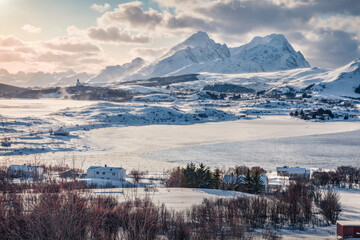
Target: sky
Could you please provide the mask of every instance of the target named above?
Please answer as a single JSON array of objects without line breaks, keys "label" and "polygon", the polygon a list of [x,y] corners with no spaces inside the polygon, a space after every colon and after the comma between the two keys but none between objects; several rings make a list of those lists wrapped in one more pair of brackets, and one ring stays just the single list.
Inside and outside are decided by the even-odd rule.
[{"label": "sky", "polygon": [[206,31],[215,42],[226,43],[231,48],[247,43],[255,36],[265,36],[272,33],[282,33],[297,51],[301,51],[312,66],[327,68],[335,68],[346,64],[360,56],[360,0],[155,0],[137,1],[115,0],[0,0],[0,69],[5,69],[12,74],[19,71],[30,72],[42,71],[47,72],[59,72],[71,69],[77,72],[85,71],[95,73],[106,66],[126,63],[139,56],[150,61],[162,55],[170,48],[198,31]]}]

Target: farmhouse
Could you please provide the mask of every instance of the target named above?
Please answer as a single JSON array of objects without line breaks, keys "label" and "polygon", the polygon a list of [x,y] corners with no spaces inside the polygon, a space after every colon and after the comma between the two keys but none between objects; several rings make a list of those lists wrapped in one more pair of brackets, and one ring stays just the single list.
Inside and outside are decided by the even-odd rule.
[{"label": "farmhouse", "polygon": [[276,169],[277,171],[277,175],[280,176],[287,176],[290,178],[288,179],[304,178],[309,179],[310,177],[310,170],[305,168],[291,167],[293,168],[285,167],[277,167]]},{"label": "farmhouse", "polygon": [[33,166],[24,164],[25,165],[11,165],[7,170],[8,175],[12,177],[18,178],[21,177],[25,178],[32,177],[42,177],[44,170],[42,167],[37,166]]},{"label": "farmhouse", "polygon": [[[232,185],[244,184],[245,182],[245,176],[243,175],[225,174],[222,181],[223,184]],[[264,186],[264,191],[267,192],[268,188],[268,180],[267,176],[260,176],[261,181]]]},{"label": "farmhouse", "polygon": [[341,221],[337,222],[337,236],[343,238],[341,239],[348,238],[360,238],[360,221]]},{"label": "farmhouse", "polygon": [[124,181],[126,177],[126,170],[122,168],[112,167],[107,167],[107,165],[104,166],[106,167],[96,166],[92,166],[88,168],[87,173],[87,177],[91,178],[95,178],[113,180]]}]

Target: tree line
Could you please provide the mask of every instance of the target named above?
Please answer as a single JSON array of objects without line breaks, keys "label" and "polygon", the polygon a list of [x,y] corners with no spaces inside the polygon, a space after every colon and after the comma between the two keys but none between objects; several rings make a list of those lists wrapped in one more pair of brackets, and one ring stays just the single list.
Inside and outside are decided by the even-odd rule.
[{"label": "tree line", "polygon": [[194,163],[189,163],[184,167],[180,167],[176,168],[170,172],[166,185],[168,187],[202,188],[218,189],[233,190],[250,193],[261,193],[265,191],[264,183],[261,178],[266,172],[263,168],[257,167],[249,168],[245,166],[236,166],[235,168],[231,168],[226,172],[230,180],[225,183],[222,178],[223,172],[219,169],[212,170],[204,165],[203,163],[200,163],[198,168]]},{"label": "tree line", "polygon": [[326,171],[320,170],[313,172],[312,177],[312,181],[315,186],[328,187],[351,188],[359,188],[360,186],[360,168],[349,166],[341,166],[339,167],[338,167],[334,170]]}]

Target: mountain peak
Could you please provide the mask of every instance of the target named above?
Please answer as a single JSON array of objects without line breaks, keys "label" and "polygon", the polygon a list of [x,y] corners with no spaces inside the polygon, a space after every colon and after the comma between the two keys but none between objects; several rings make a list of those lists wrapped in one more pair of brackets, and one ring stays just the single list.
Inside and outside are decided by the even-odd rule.
[{"label": "mountain peak", "polygon": [[292,47],[286,38],[283,34],[273,34],[263,37],[258,37],[260,36],[254,37],[248,44],[242,45],[246,48],[243,49],[248,49],[253,48],[260,45],[265,45],[274,47],[279,48],[284,46],[288,47],[292,50],[294,51]]},{"label": "mountain peak", "polygon": [[198,32],[192,35],[183,42],[185,43],[191,44],[190,43],[196,44],[206,42],[210,40],[211,40],[206,32],[198,31]]}]

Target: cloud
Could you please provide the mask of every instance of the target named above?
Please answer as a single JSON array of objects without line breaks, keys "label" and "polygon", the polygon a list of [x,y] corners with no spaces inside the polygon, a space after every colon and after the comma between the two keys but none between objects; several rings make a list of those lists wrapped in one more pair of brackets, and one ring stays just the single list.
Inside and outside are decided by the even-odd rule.
[{"label": "cloud", "polygon": [[109,24],[118,23],[116,24],[126,23],[133,27],[150,28],[154,28],[158,25],[163,21],[164,15],[155,10],[151,8],[147,11],[145,11],[140,7],[142,3],[138,1],[128,2],[130,3],[119,4],[117,8],[110,12],[107,12],[99,18],[98,22],[101,24]]},{"label": "cloud", "polygon": [[107,58],[100,48],[95,44],[83,38],[70,36],[59,37],[48,41],[23,41],[13,36],[0,36],[0,62],[5,66],[12,71],[35,69],[39,70],[52,71],[65,70],[70,68],[79,71],[87,71],[92,72],[102,68],[107,61]]},{"label": "cloud", "polygon": [[169,49],[165,47],[157,48],[144,48],[140,47],[138,48],[132,48],[130,52],[132,56],[137,57],[145,58],[150,60],[150,59],[152,60],[161,56],[165,54]]},{"label": "cloud", "polygon": [[359,57],[360,55],[359,41],[355,39],[353,34],[340,30],[319,29],[317,37],[313,37],[309,39],[305,38],[301,41],[307,46],[309,58],[311,61],[319,63],[316,66],[325,67],[331,67],[331,68],[346,64]]},{"label": "cloud", "polygon": [[56,50],[67,52],[100,52],[100,51],[99,47],[94,44],[93,43],[82,40],[80,38],[70,37],[64,36],[66,37],[60,37],[50,41],[44,43],[47,47],[51,49]]},{"label": "cloud", "polygon": [[104,5],[98,4],[94,4],[91,6],[91,10],[92,9],[101,13],[102,13],[106,11],[111,7],[110,4],[106,3]]},{"label": "cloud", "polygon": [[22,29],[23,30],[29,33],[39,33],[43,30],[39,27],[36,27],[29,24],[27,24],[23,26]]},{"label": "cloud", "polygon": [[16,37],[12,36],[0,36],[0,47],[6,47],[23,46],[24,44],[24,43]]},{"label": "cloud", "polygon": [[119,28],[115,27],[101,28],[97,28],[93,27],[88,29],[88,36],[92,39],[104,42],[125,43],[146,43],[150,42],[150,38],[146,35],[140,34],[134,36],[130,35],[130,33],[126,31],[120,30]]},{"label": "cloud", "polygon": [[12,51],[0,50],[0,62],[23,62],[24,60],[19,53]]},{"label": "cloud", "polygon": [[79,29],[79,28],[74,25],[70,25],[72,26],[68,26],[66,30],[67,30],[67,34],[71,36],[80,35],[85,35],[86,33],[86,31],[84,30]]}]

